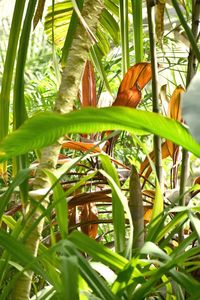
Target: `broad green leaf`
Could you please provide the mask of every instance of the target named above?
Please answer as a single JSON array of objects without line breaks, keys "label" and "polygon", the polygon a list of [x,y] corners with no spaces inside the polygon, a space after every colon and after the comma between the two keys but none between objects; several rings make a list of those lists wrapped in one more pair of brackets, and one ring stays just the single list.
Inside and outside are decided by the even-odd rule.
[{"label": "broad green leaf", "polygon": [[142,111],[124,107],[110,107],[101,109],[89,108],[80,110],[63,115],[51,112],[43,112],[36,115],[27,121],[17,130],[5,138],[0,145],[0,162],[8,159],[14,156],[26,153],[30,150],[44,147],[53,143],[61,136],[67,133],[90,133],[107,130],[126,130],[134,133],[134,129],[141,130],[166,138],[190,151],[197,156],[200,157],[200,146],[193,138],[185,127],[176,121],[152,112]]}]

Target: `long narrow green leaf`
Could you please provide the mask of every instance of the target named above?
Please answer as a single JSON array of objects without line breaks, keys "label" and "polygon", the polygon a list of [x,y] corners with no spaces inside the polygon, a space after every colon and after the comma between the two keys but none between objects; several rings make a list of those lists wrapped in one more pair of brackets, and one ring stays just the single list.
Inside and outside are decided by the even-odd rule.
[{"label": "long narrow green leaf", "polygon": [[138,63],[142,61],[143,59],[143,28],[142,9],[142,1],[140,0],[131,0],[132,6],[133,23],[134,35],[134,40],[135,58],[135,62]]},{"label": "long narrow green leaf", "polygon": [[0,242],[1,246],[5,248],[8,252],[8,253],[12,255],[12,259],[20,263],[23,267],[27,267],[32,270],[38,274],[42,275],[46,280],[50,280],[40,265],[38,260],[30,253],[28,249],[26,249],[22,243],[7,233],[1,230],[0,233]]},{"label": "long narrow green leaf", "polygon": [[61,299],[72,300],[77,299],[79,298],[78,283],[78,277],[79,273],[78,264],[78,260],[77,256],[73,255],[69,257],[61,256],[61,274],[62,284],[61,289],[59,292],[59,298]]},{"label": "long narrow green leaf", "polygon": [[[61,63],[63,67],[65,66],[67,59],[70,47],[71,47],[74,35],[78,22],[78,18],[76,12],[73,10],[72,16],[70,22],[68,29],[66,38],[64,44],[63,48],[62,49],[62,54]],[[77,1],[77,4],[80,11],[82,10],[83,4],[83,0],[79,1]]]},{"label": "long narrow green leaf", "polygon": [[[18,54],[17,61],[16,69],[14,86],[13,109],[13,128],[16,129],[24,122],[27,117],[27,115],[24,94],[24,73],[27,54],[31,29],[31,26],[34,15],[37,0],[29,1],[25,18],[23,24],[23,26],[19,44]],[[27,167],[27,159],[26,155],[22,155],[16,158],[16,172]],[[28,184],[26,181],[20,185],[20,188],[22,201],[24,204],[27,200],[28,192]]]},{"label": "long narrow green leaf", "polygon": [[[119,206],[120,202],[121,203],[129,221],[130,227],[130,234],[127,245],[126,249],[125,254],[126,257],[130,258],[132,253],[133,235],[133,224],[130,210],[128,204],[127,198],[125,197],[121,191],[121,190],[110,175],[102,170],[99,171],[107,178],[107,179],[111,187],[114,197],[112,202],[116,201],[115,214],[116,219],[115,222],[119,222],[123,229],[119,229],[118,224],[114,224],[118,235],[119,236],[115,237],[119,239],[118,243],[122,243],[123,239],[123,233],[125,237],[124,229],[124,225],[125,221],[123,216],[122,215],[122,210],[121,205]],[[119,210],[119,215],[117,220],[117,208],[121,209],[121,213]],[[118,219],[121,218],[121,220]]]},{"label": "long narrow green leaf", "polygon": [[28,152],[29,150],[41,148],[54,142],[59,137],[67,133],[90,133],[107,130],[126,130],[132,132],[135,130],[152,133],[168,139],[190,151],[197,156],[200,157],[200,145],[196,142],[183,125],[173,120],[151,112],[143,111],[122,107],[113,107],[109,108],[100,108],[102,109],[89,108],[69,113],[65,115],[60,115],[52,112],[43,112],[36,115],[27,121],[17,130],[4,139],[4,140],[0,145],[0,162],[15,156]]},{"label": "long narrow green leaf", "polygon": [[27,116],[25,105],[24,94],[24,72],[27,54],[31,29],[32,19],[33,19],[37,0],[32,0],[34,1],[29,1],[26,14],[24,21],[21,35],[20,40],[17,61],[15,80],[14,87],[13,111],[13,117],[14,129],[16,129],[23,123]]},{"label": "long narrow green leaf", "polygon": [[154,202],[152,212],[151,221],[154,221],[154,227],[155,225],[155,221],[156,217],[157,219],[156,223],[159,219],[159,217],[162,217],[162,213],[164,208],[164,201],[163,197],[158,180],[156,180],[156,189]]},{"label": "long narrow green leaf", "polygon": [[[111,181],[110,182],[108,178],[108,182],[111,187],[112,193],[112,216],[114,228],[114,232],[115,238],[114,240],[115,244],[115,248],[116,252],[121,253],[125,253],[125,222],[124,209],[119,196]],[[100,155],[101,162],[103,167],[106,172],[112,179],[116,184],[119,189],[120,187],[120,182],[116,170],[112,164],[109,157],[105,155]]]},{"label": "long narrow green leaf", "polygon": [[104,83],[106,88],[111,95],[111,90],[106,74],[101,61],[101,57],[100,56],[98,47],[95,45],[93,45],[90,50],[90,54],[92,59],[92,61],[95,67],[98,72],[101,79]]},{"label": "long narrow green leaf", "polygon": [[2,79],[2,87],[0,99],[0,120],[1,124],[0,128],[0,141],[6,136],[8,132],[9,120],[9,115],[10,95],[11,85],[14,65],[19,37],[24,8],[26,1],[24,0],[16,0],[15,5],[12,22],[9,38],[9,41],[7,50],[5,63],[4,67],[4,71]]},{"label": "long narrow green leaf", "polygon": [[[61,236],[63,239],[67,237],[68,231],[68,207],[65,195],[65,193],[59,182],[57,182],[58,180],[56,176],[54,174],[47,170],[44,170],[45,174],[46,173],[50,180],[52,186],[54,186],[53,189],[53,201],[57,202],[56,203],[55,210],[56,208],[56,217],[59,227],[61,235]],[[56,182],[56,186],[55,184]]]},{"label": "long narrow green leaf", "polygon": [[77,231],[73,231],[70,235],[68,239],[75,244],[77,248],[82,251],[85,252],[98,261],[101,262],[117,272],[121,271],[125,266],[128,262],[128,260],[122,256],[118,254],[111,251],[111,250],[104,246],[91,239],[85,235]]},{"label": "long narrow green leaf", "polygon": [[172,0],[172,3],[175,9],[180,21],[191,44],[191,46],[198,61],[200,62],[200,51],[198,47],[197,42],[195,40],[191,30],[189,26],[188,27],[188,23],[183,14],[180,8],[177,0]]},{"label": "long narrow green leaf", "polygon": [[23,169],[25,170],[21,170],[16,176],[13,181],[9,186],[5,193],[0,197],[0,220],[5,210],[6,206],[8,203],[10,199],[15,188],[21,184],[26,178],[27,180],[30,170],[28,169]]},{"label": "long narrow green leaf", "polygon": [[120,21],[120,28],[121,38],[122,56],[122,67],[123,75],[126,73],[129,67],[129,40],[128,21],[128,0],[120,0],[119,3]]},{"label": "long narrow green leaf", "polygon": [[[76,249],[76,242],[75,244],[68,240],[62,240],[59,244],[54,245],[54,251],[62,251],[62,253],[66,254],[70,257],[75,255],[78,259],[79,267],[79,271],[84,280],[85,280],[95,295],[101,299],[106,300],[116,300],[119,298],[116,298],[109,288],[106,283],[92,268],[88,262]],[[88,237],[83,234],[79,233],[79,234],[83,236],[83,241]],[[88,239],[94,243],[96,243],[94,241],[88,238]]]}]

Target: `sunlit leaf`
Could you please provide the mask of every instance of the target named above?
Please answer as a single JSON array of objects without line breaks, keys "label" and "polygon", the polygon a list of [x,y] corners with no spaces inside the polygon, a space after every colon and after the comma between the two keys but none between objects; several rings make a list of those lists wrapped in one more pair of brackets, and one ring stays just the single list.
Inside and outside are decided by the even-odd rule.
[{"label": "sunlit leaf", "polygon": [[5,138],[0,145],[0,161],[4,161],[16,155],[23,154],[30,150],[44,147],[55,142],[57,138],[64,135],[68,132],[73,133],[92,133],[96,131],[115,130],[126,130],[132,132],[136,129],[152,133],[168,139],[190,151],[197,156],[200,156],[200,146],[192,137],[184,126],[178,122],[155,113],[145,111],[141,111],[124,107],[111,107],[102,109],[89,108],[73,112],[63,115],[51,112],[43,112],[36,115],[28,120],[17,130]]},{"label": "sunlit leaf", "polygon": [[181,96],[185,91],[183,87],[182,86],[178,86],[174,91],[170,99],[168,109],[168,116],[177,121],[181,122],[182,118],[181,113]]},{"label": "sunlit leaf", "polygon": [[80,142],[74,141],[67,141],[62,144],[62,148],[67,149],[71,149],[79,151],[88,151],[90,150],[95,153],[100,153],[102,151],[99,146],[97,146],[93,143]]}]

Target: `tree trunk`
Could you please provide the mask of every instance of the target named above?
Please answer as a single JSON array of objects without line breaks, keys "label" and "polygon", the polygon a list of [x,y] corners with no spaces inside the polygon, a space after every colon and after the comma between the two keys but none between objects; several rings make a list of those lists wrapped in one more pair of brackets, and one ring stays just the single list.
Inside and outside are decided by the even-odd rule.
[{"label": "tree trunk", "polygon": [[[79,23],[77,27],[76,31],[68,57],[68,60],[63,70],[61,82],[58,94],[55,103],[54,111],[62,114],[70,112],[73,108],[74,100],[77,96],[79,85],[85,62],[87,60],[92,41],[81,23]],[[55,169],[63,138],[61,138],[53,145],[49,146],[42,150],[40,162],[33,185],[33,191],[29,193],[33,199],[38,203],[43,197],[42,204],[45,209],[48,205],[49,201],[48,197],[43,198],[48,188],[50,188],[50,184],[46,176],[43,172],[43,168],[48,169],[53,171]],[[92,32],[95,32],[99,17],[103,8],[103,0],[85,0],[82,12],[82,16]],[[30,292],[33,273],[31,270],[28,277],[24,275],[21,276],[16,283],[12,297],[13,300],[28,300]],[[40,238],[43,229],[44,219],[36,226],[31,232],[24,242],[25,246],[29,249],[31,253],[35,256],[37,255]],[[26,216],[25,215],[26,224],[24,228],[23,237],[28,232],[31,226],[41,215],[41,211],[37,208],[33,214],[34,208],[35,208],[31,201]]]}]

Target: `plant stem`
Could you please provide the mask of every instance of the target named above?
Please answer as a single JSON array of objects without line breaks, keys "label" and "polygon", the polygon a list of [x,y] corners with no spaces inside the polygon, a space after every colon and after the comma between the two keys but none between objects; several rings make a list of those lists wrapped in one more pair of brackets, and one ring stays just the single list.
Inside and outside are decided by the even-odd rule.
[{"label": "plant stem", "polygon": [[[185,206],[186,202],[186,200],[184,194],[186,187],[186,182],[188,177],[189,171],[189,154],[187,150],[183,149],[182,152],[182,164],[180,180],[180,192],[179,190],[180,198],[179,205],[181,206]],[[192,3],[192,30],[193,38],[196,44],[197,44],[198,37],[199,33],[199,29],[200,7],[200,1],[198,0],[193,0]],[[198,65],[196,55],[194,48],[190,48],[190,50],[188,58],[188,65],[186,83],[186,87],[188,87],[197,70]],[[180,232],[179,233],[179,242],[183,241],[184,239],[184,228],[181,228]]]},{"label": "plant stem", "polygon": [[136,169],[134,165],[132,165],[131,173],[130,178],[130,188],[129,186],[130,191],[130,195],[129,206],[132,218],[134,230],[133,245],[132,247],[135,251],[138,247],[139,249],[143,246],[144,242],[144,210],[142,196],[139,177]]},{"label": "plant stem", "polygon": [[[15,6],[12,21],[9,38],[8,46],[7,50],[2,79],[2,85],[0,97],[0,141],[8,134],[9,122],[9,117],[10,97],[12,80],[15,60],[20,32],[22,19],[24,11],[25,0],[15,0]],[[0,164],[0,176],[6,179],[7,177],[7,165],[7,163]]]},{"label": "plant stem", "polygon": [[123,75],[126,73],[129,67],[129,40],[128,21],[128,0],[121,0],[119,1],[120,17],[120,31],[121,37],[122,55],[122,67]]},{"label": "plant stem", "polygon": [[135,63],[137,63],[142,62],[143,58],[143,27],[142,8],[142,1],[140,0],[131,0],[132,5],[132,9],[134,32],[134,40],[135,58]]},{"label": "plant stem", "polygon": [[[28,4],[26,15],[24,21],[19,44],[18,55],[17,59],[16,72],[14,86],[13,109],[13,129],[16,130],[19,126],[23,124],[23,123],[27,117],[24,95],[24,74],[25,66],[27,55],[28,48],[32,21],[36,6],[37,0],[34,0]],[[14,171],[17,173],[22,169],[27,168],[27,155],[22,155],[13,159],[13,168],[17,170]],[[28,180],[25,180],[20,186],[21,200],[23,204],[27,201],[28,191]],[[14,168],[15,163],[16,167]]]},{"label": "plant stem", "polygon": [[[153,108],[153,112],[158,113],[159,113],[160,108],[159,110],[158,83],[157,61],[156,50],[156,46],[155,25],[155,13],[154,11],[155,1],[149,0],[147,0],[147,5],[148,21],[149,29],[150,51],[151,56],[152,78],[152,90]],[[155,135],[154,138],[155,163],[155,166],[158,179],[161,186],[162,188],[162,162],[161,143],[161,138]]]}]

